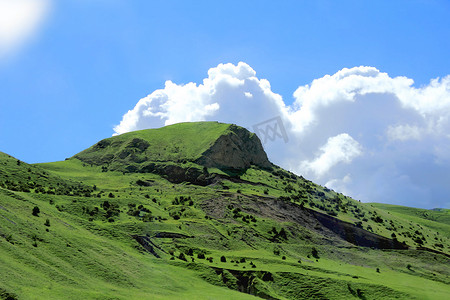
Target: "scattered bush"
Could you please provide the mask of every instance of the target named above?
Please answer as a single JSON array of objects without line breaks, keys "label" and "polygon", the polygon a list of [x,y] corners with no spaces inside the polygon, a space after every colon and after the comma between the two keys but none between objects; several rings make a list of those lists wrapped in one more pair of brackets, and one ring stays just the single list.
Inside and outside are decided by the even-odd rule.
[{"label": "scattered bush", "polygon": [[226,262],[226,257],[225,256],[221,256],[220,261],[222,262]]}]

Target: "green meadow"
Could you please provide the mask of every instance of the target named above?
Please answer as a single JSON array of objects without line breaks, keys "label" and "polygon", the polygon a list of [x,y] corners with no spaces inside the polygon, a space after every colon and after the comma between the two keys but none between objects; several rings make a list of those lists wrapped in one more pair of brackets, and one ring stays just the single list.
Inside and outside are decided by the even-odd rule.
[{"label": "green meadow", "polygon": [[[450,293],[450,210],[428,210],[374,203],[362,203],[277,167],[265,168],[254,166],[240,171],[199,165],[195,162],[221,135],[234,133],[230,125],[212,122],[179,124],[158,129],[134,132],[104,140],[75,156],[64,161],[31,165],[0,152],[0,298],[9,299],[332,299],[446,299]],[[202,172],[205,184],[197,184],[189,181],[173,182],[169,173],[153,172],[137,172],[126,167],[133,165],[137,167],[149,161],[166,165],[173,164],[185,172]],[[339,232],[332,226],[341,226],[345,232]],[[370,245],[363,244],[370,238]]]}]

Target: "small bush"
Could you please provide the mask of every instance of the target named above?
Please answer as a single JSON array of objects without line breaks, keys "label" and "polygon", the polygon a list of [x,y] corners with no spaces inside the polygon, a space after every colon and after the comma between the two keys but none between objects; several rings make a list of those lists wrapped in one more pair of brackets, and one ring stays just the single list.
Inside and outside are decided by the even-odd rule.
[{"label": "small bush", "polygon": [[226,257],[225,256],[221,256],[220,261],[222,262],[226,262]]},{"label": "small bush", "polygon": [[321,257],[319,257],[317,249],[314,247],[313,246],[312,251],[311,253],[314,258],[318,259]]},{"label": "small bush", "polygon": [[35,206],[32,211],[32,215],[38,217],[39,217],[40,210],[39,207]]},{"label": "small bush", "polygon": [[202,253],[198,253],[197,256],[198,259],[205,259],[205,255]]},{"label": "small bush", "polygon": [[274,281],[274,280],[273,276],[271,272],[264,272],[263,277],[262,275],[262,280],[265,281]]},{"label": "small bush", "polygon": [[47,218],[44,224],[45,226],[50,227],[50,220]]},{"label": "small bush", "polygon": [[14,242],[12,240],[12,235],[10,234],[8,235],[7,235],[5,239],[6,239],[6,241],[12,244],[14,244]]},{"label": "small bush", "polygon": [[18,298],[16,294],[10,293],[5,290],[1,288],[0,289],[0,299],[11,300],[17,300]]}]

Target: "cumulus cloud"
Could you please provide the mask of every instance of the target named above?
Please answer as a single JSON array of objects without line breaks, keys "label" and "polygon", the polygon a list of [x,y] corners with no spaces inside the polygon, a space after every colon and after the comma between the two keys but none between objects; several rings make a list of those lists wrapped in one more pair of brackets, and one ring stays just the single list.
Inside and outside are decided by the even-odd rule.
[{"label": "cumulus cloud", "polygon": [[15,51],[34,35],[44,19],[49,9],[49,0],[0,0],[0,58]]},{"label": "cumulus cloud", "polygon": [[215,68],[211,68],[208,72],[208,77],[204,79],[202,84],[191,83],[179,85],[167,80],[164,89],[157,90],[139,101],[134,108],[126,113],[120,123],[113,129],[117,134],[145,128],[153,128],[180,122],[192,121],[213,120],[243,124],[243,120],[249,126],[267,118],[287,113],[281,96],[272,92],[269,81],[262,79],[258,79],[254,70],[245,63],[240,62],[236,65],[230,64],[220,64]]},{"label": "cumulus cloud", "polygon": [[362,154],[362,150],[360,144],[349,135],[345,133],[329,138],[326,144],[319,149],[319,155],[312,161],[303,161],[301,164],[301,168],[305,173],[312,172],[314,173],[316,177],[320,177],[329,172],[329,170],[337,164],[342,162],[349,163],[356,157]]},{"label": "cumulus cloud", "polygon": [[[255,71],[247,64],[242,62],[235,64],[220,64],[208,71],[208,76],[199,84],[194,83],[180,84],[167,81],[164,87],[139,100],[135,107],[126,113],[119,124],[114,129],[116,134],[147,128],[154,128],[179,122],[190,121],[213,120],[237,124],[253,130],[255,125],[264,126],[266,120],[280,120],[287,137],[272,140],[260,135],[261,140],[269,141],[263,146],[273,162],[315,181],[365,201],[387,202],[424,207],[448,207],[449,203],[446,196],[449,192],[447,171],[450,166],[450,76],[432,79],[428,85],[415,88],[413,79],[401,76],[393,78],[373,67],[345,68],[331,75],[326,75],[298,88],[293,94],[295,101],[289,105],[284,102],[282,96],[272,91],[269,80],[258,78]],[[269,131],[260,129],[259,134]]]}]

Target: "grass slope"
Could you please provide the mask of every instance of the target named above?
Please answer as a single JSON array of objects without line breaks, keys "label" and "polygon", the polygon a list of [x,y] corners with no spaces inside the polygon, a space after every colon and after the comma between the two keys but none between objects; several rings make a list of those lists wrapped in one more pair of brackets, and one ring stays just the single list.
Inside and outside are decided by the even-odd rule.
[{"label": "grass slope", "polygon": [[[190,123],[180,123],[156,129],[131,132],[103,140],[89,148],[76,155],[76,157],[84,161],[92,163],[96,165],[100,165],[117,155],[120,157],[127,157],[130,163],[144,161],[160,162],[173,161],[171,162],[194,161],[200,157],[202,153],[209,149],[220,136],[228,133],[231,125],[217,122],[194,122]],[[131,156],[130,151],[136,152]]]},{"label": "grass slope", "polygon": [[[231,178],[213,168],[207,170],[210,175],[219,174],[213,184],[202,186],[186,183],[174,184],[156,174],[148,173],[143,174],[106,171],[101,166],[91,165],[74,158],[64,161],[31,166],[21,163],[20,170],[14,157],[0,157],[0,174],[8,174],[8,180],[32,177],[45,172],[47,178],[42,188],[29,186],[29,191],[12,190],[11,185],[0,187],[0,295],[11,293],[22,299],[57,299],[61,298],[84,299],[243,299],[259,297],[271,299],[444,299],[450,293],[449,242],[446,219],[439,212],[431,211],[431,220],[413,214],[414,209],[385,207],[377,204],[365,204],[317,185],[303,178],[275,167],[272,171],[251,168]],[[343,239],[311,217],[310,210],[327,214],[353,226],[390,238],[394,237],[410,246],[409,250],[377,249],[356,246]],[[79,184],[92,190],[88,193],[79,193],[69,190],[63,196],[52,193],[61,182]],[[214,123],[179,124],[195,134],[195,128],[207,126],[214,137],[227,129]],[[145,139],[142,135],[153,131],[135,132],[133,138]],[[177,151],[183,153],[200,153],[201,148]],[[144,137],[151,143],[165,137]],[[183,141],[177,146],[190,147],[191,141]],[[38,217],[32,214],[34,207],[40,207]],[[420,247],[426,247],[437,252],[425,251]],[[175,140],[165,135],[169,144]]]}]

